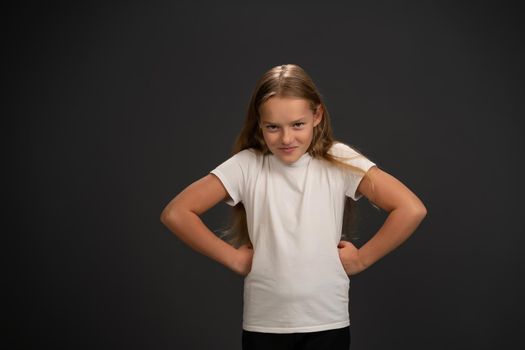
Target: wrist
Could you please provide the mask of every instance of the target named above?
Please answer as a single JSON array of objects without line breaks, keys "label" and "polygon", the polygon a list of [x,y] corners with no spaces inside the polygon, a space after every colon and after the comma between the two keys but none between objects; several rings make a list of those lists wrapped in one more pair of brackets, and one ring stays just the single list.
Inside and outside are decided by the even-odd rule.
[{"label": "wrist", "polygon": [[224,258],[225,262],[224,265],[230,269],[235,271],[239,264],[239,253],[238,249],[230,245],[229,245],[227,249],[224,254]]},{"label": "wrist", "polygon": [[357,250],[358,259],[358,263],[360,266],[361,270],[365,270],[366,269],[371,265],[368,261],[366,257],[366,253],[360,249]]}]

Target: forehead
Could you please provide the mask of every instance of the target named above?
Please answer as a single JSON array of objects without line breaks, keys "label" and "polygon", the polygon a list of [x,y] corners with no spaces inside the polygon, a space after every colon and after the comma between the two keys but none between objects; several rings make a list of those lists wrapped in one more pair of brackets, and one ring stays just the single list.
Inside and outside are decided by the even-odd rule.
[{"label": "forehead", "polygon": [[286,121],[306,117],[312,114],[309,103],[307,100],[299,98],[281,97],[271,97],[260,106],[261,121]]}]

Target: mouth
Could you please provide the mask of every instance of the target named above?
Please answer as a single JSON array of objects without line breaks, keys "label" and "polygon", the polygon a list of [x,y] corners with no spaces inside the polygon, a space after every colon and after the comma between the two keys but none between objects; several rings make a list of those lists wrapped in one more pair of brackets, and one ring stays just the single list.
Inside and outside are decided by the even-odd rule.
[{"label": "mouth", "polygon": [[286,153],[290,153],[295,149],[298,147],[288,147],[286,148],[280,148],[281,151]]}]

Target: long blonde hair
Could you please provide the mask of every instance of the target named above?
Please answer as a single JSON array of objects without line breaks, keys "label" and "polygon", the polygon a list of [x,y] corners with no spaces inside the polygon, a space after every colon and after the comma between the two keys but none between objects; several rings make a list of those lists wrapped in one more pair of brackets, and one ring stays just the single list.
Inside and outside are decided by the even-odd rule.
[{"label": "long blonde hair", "polygon": [[[314,127],[312,141],[307,151],[314,158],[323,159],[340,168],[363,173],[362,169],[353,166],[344,162],[344,159],[328,153],[334,142],[341,142],[334,138],[330,120],[329,114],[321,95],[310,77],[300,66],[293,64],[286,64],[273,67],[262,75],[255,87],[247,110],[243,128],[235,140],[232,150],[232,156],[245,149],[251,148],[265,155],[271,153],[265,143],[259,123],[260,119],[259,107],[271,97],[291,97],[304,99],[309,102],[311,110],[315,112],[318,107],[322,105],[323,115],[319,124]],[[231,244],[236,247],[246,243],[251,243],[248,232],[245,209],[241,201],[232,208],[230,225],[227,229],[220,231],[221,237]],[[351,198],[346,197],[343,221],[342,238],[350,239],[353,232],[353,226],[357,217],[355,203]]]}]

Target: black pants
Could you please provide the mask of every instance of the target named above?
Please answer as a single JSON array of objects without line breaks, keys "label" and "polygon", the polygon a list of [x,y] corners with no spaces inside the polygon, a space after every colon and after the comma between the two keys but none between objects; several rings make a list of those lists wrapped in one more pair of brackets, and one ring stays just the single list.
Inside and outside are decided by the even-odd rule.
[{"label": "black pants", "polygon": [[351,342],[350,325],[343,328],[315,332],[297,333],[267,333],[242,330],[242,350],[321,350],[325,349],[336,350],[348,350]]}]

